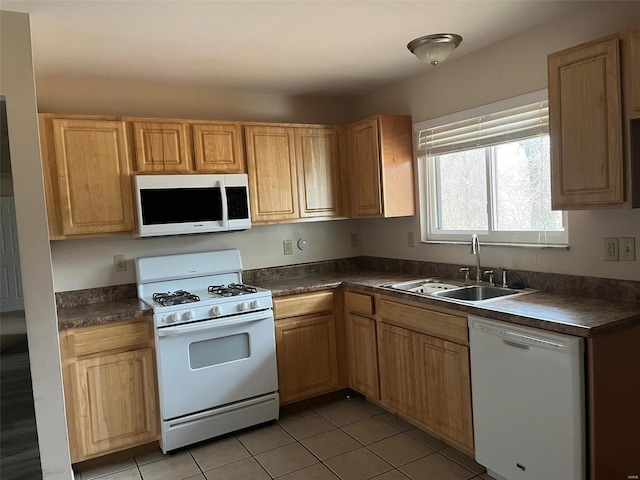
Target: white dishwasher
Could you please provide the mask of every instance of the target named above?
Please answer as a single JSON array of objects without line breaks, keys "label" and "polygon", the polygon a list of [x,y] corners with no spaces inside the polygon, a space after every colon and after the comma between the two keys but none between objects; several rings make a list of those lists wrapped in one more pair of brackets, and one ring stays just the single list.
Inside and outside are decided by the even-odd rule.
[{"label": "white dishwasher", "polygon": [[469,316],[469,322],[473,419],[476,461],[486,467],[490,476],[500,480],[584,480],[586,476],[583,339],[481,318]]}]

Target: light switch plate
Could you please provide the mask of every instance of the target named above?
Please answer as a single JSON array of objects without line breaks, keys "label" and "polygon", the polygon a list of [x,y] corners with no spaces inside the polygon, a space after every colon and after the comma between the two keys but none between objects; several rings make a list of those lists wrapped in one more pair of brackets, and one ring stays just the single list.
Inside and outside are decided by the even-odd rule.
[{"label": "light switch plate", "polygon": [[113,256],[115,271],[118,272],[123,272],[127,270],[126,260],[124,255],[115,255]]},{"label": "light switch plate", "polygon": [[292,255],[293,251],[292,246],[292,240],[285,240],[284,239],[283,244],[284,255]]},{"label": "light switch plate", "polygon": [[359,245],[359,241],[358,234],[356,233],[352,233],[350,236],[351,248],[357,248]]},{"label": "light switch plate", "polygon": [[407,232],[407,243],[408,247],[415,247],[414,236],[414,232],[410,232]]},{"label": "light switch plate", "polygon": [[635,261],[635,237],[620,237],[620,246],[619,257],[621,261]]},{"label": "light switch plate", "polygon": [[618,247],[619,243],[618,242],[618,238],[614,237],[604,237],[604,261],[619,261]]}]

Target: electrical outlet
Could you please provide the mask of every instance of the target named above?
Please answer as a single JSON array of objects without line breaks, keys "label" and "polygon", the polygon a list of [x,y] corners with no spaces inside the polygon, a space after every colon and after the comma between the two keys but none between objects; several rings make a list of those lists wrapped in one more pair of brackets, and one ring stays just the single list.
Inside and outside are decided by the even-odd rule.
[{"label": "electrical outlet", "polygon": [[351,248],[357,248],[359,245],[359,238],[357,233],[352,233],[350,236]]},{"label": "electrical outlet", "polygon": [[414,238],[414,232],[407,232],[407,243],[408,247],[415,247]]},{"label": "electrical outlet", "polygon": [[127,266],[126,262],[125,257],[124,255],[114,255],[113,258],[116,273],[117,272],[123,272],[127,270]]},{"label": "electrical outlet", "polygon": [[612,237],[604,237],[604,261],[618,261],[619,257],[618,252],[618,238]]},{"label": "electrical outlet", "polygon": [[620,237],[620,249],[619,256],[621,261],[635,261],[635,237]]},{"label": "electrical outlet", "polygon": [[284,239],[283,244],[284,255],[292,255],[293,251],[292,244],[292,240],[285,240]]}]

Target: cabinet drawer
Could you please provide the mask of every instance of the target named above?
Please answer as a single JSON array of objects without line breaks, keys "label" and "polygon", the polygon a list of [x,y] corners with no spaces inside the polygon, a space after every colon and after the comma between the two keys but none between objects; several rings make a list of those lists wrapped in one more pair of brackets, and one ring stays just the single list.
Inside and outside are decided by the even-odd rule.
[{"label": "cabinet drawer", "polygon": [[406,328],[421,333],[463,344],[468,344],[468,331],[466,317],[457,316],[432,310],[399,303],[380,298],[379,309],[380,318],[383,322]]},{"label": "cabinet drawer", "polygon": [[362,294],[351,292],[345,292],[345,309],[350,312],[357,313],[370,316],[374,315],[375,311],[374,304],[374,299],[371,295]]},{"label": "cabinet drawer", "polygon": [[324,291],[320,292],[283,297],[274,299],[274,314],[276,319],[285,318],[293,316],[298,316],[328,311],[332,311],[334,306],[333,295],[333,291]]},{"label": "cabinet drawer", "polygon": [[150,317],[141,320],[113,323],[114,324],[77,328],[73,329],[68,335],[68,339],[72,354],[75,356],[82,356],[111,350],[115,350],[144,344],[153,339],[152,324]]}]

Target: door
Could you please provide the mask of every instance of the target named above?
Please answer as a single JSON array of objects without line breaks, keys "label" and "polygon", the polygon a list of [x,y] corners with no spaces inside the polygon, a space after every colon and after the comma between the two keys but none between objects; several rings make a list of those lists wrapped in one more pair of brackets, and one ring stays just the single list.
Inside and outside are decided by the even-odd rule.
[{"label": "door", "polygon": [[425,335],[418,334],[418,364],[417,371],[419,382],[421,405],[421,415],[419,419],[432,430],[451,440],[469,451],[473,451],[473,440],[471,398],[469,354],[469,348]]},{"label": "door", "polygon": [[549,107],[551,156],[552,209],[584,208],[590,206],[620,204],[625,200],[623,179],[622,118],[620,85],[619,40],[615,38],[549,56],[548,64],[549,80]]},{"label": "door", "polygon": [[335,316],[331,313],[309,316],[277,321],[275,325],[278,369],[279,391],[281,403],[286,403],[332,391],[338,388],[338,372],[335,327]]},{"label": "door", "polygon": [[22,288],[20,262],[18,246],[17,230],[14,197],[0,197],[0,217],[1,221],[0,242],[0,312],[6,312],[20,310],[24,310],[24,302]]},{"label": "door", "polygon": [[351,163],[350,180],[353,208],[354,217],[369,216],[378,216],[382,214],[381,180],[378,126],[376,118],[362,121],[350,126],[348,131],[351,153]]},{"label": "door", "polygon": [[341,215],[341,198],[340,177],[339,138],[337,129],[317,128],[295,128],[295,144],[301,217],[333,217]]},{"label": "door", "polygon": [[346,319],[347,345],[350,387],[370,398],[380,399],[378,368],[378,353],[376,329],[376,321],[359,315],[347,314]]},{"label": "door", "polygon": [[297,219],[299,214],[297,178],[294,137],[292,128],[268,126],[245,126],[246,141],[252,222],[264,222]]},{"label": "door", "polygon": [[191,170],[191,156],[188,139],[188,125],[180,122],[133,122],[133,129],[135,141],[136,161],[137,172],[186,172]]},{"label": "door", "polygon": [[271,392],[277,391],[277,378],[273,314],[270,310],[157,329],[157,351],[159,370],[159,387],[163,421]]},{"label": "door", "polygon": [[417,341],[416,334],[408,330],[383,323],[380,323],[379,346],[380,392],[381,401],[401,413],[414,418],[419,418],[419,409],[416,380],[418,378],[416,370]]},{"label": "door", "polygon": [[130,232],[133,228],[133,215],[130,167],[124,122],[115,121],[52,119],[55,150],[55,158],[58,189],[58,201],[63,235],[93,234],[115,232]]},{"label": "door", "polygon": [[157,407],[155,395],[150,395],[155,389],[155,371],[153,361],[153,351],[150,347],[126,352],[107,354],[91,358],[79,359],[73,367],[74,371],[73,387],[75,391],[75,416],[77,441],[82,459],[99,453],[116,450],[157,440],[159,432]]},{"label": "door", "polygon": [[244,150],[241,135],[241,128],[239,124],[215,124],[192,124],[195,167],[196,171],[206,173],[245,173]]}]

